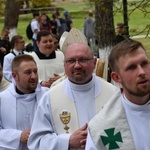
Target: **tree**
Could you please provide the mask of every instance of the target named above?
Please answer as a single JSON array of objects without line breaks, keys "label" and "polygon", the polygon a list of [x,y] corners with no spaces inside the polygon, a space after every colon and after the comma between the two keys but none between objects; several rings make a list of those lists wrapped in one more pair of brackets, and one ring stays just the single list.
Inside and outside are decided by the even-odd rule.
[{"label": "tree", "polygon": [[17,34],[17,30],[19,15],[19,10],[21,2],[20,1],[12,0],[7,0],[6,3],[5,11],[5,15],[4,28],[9,28],[10,32],[10,38],[15,35]]},{"label": "tree", "polygon": [[[22,6],[26,0],[6,0],[5,15],[4,28],[9,28],[10,32],[10,40],[11,38],[11,37],[17,34],[17,29],[19,17],[20,12],[20,8],[22,8]],[[48,5],[46,6],[50,5],[50,0],[40,1],[42,0],[38,1],[40,0],[32,0],[34,6],[35,5],[39,7],[45,6]]]},{"label": "tree", "polygon": [[114,27],[113,10],[113,1],[109,0],[96,0],[95,3],[95,15],[96,27],[95,29],[96,33],[96,37],[98,41],[99,45],[99,57],[105,61],[104,77],[107,81],[108,65],[108,56],[114,44],[114,40],[115,34]]},{"label": "tree", "polygon": [[[135,36],[141,34],[147,35],[144,37],[148,37],[148,36],[150,32],[150,23],[149,25],[148,21],[150,18],[149,13],[150,15],[150,1],[148,0],[135,1],[125,0],[118,0],[118,2],[115,2],[114,5],[114,14],[119,13],[121,13],[123,17],[123,22],[125,26],[126,32],[125,34],[128,36],[128,35],[133,36]],[[143,23],[145,26],[143,29],[139,30],[138,30],[135,28],[130,28],[130,24],[128,27],[128,23],[130,23],[131,19],[131,15],[136,11],[142,12],[141,13],[145,19],[146,21],[147,19],[147,24]]]},{"label": "tree", "polygon": [[128,15],[127,4],[127,0],[123,0],[123,16],[125,29],[125,34],[128,38],[129,37],[129,33],[128,20]]},{"label": "tree", "polygon": [[[130,21],[130,16],[135,10],[139,9],[142,13],[145,18],[145,19],[149,19],[149,13],[150,1],[148,0],[138,1],[130,2],[126,0],[95,0],[95,8],[96,28],[96,36],[99,42],[99,57],[104,60],[105,60],[105,66],[104,75],[106,80],[107,78],[107,76],[108,56],[114,44],[115,33],[114,24],[114,17],[115,13],[122,13],[123,18],[123,22],[126,28],[125,33],[127,37],[129,36],[129,32],[130,30],[131,33],[131,29],[129,30],[128,24],[129,19]],[[134,31],[134,34],[137,35],[147,31],[146,37],[148,37],[148,36],[150,32],[150,24],[146,24],[144,29],[142,31],[138,31],[137,33],[136,29],[133,29],[132,32]],[[128,10],[128,6],[130,6],[130,10]],[[115,8],[115,10],[112,9]]]}]

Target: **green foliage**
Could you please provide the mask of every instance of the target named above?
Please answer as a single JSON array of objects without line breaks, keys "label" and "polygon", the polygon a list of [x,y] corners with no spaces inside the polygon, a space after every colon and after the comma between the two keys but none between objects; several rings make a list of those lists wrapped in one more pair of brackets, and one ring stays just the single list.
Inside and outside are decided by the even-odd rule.
[{"label": "green foliage", "polygon": [[4,11],[6,2],[6,0],[2,1],[0,3],[0,15],[4,15]]},{"label": "green foliage", "polygon": [[70,12],[76,12],[77,10],[77,12],[81,11],[85,11],[94,10],[94,3],[93,3],[92,7],[90,3],[83,2],[85,3],[82,2],[80,3],[66,3],[66,4],[62,6],[62,4],[61,3],[56,5],[58,7],[63,7],[64,9],[69,11]]},{"label": "green foliage", "polygon": [[134,39],[140,41],[141,43],[142,41],[142,43],[145,47],[146,51],[147,49],[149,60],[150,58],[150,41],[149,43],[150,39],[150,38],[136,38],[138,39]]},{"label": "green foliage", "polygon": [[44,7],[49,7],[51,5],[50,0],[31,0],[32,6],[33,8]]}]

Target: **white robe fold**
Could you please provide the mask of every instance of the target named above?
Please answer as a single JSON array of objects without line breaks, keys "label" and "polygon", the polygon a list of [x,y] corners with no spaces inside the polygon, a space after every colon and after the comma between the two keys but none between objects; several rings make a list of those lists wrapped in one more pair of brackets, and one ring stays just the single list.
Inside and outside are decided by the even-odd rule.
[{"label": "white robe fold", "polygon": [[[0,93],[0,150],[27,150],[27,144],[24,144],[20,142],[20,136],[23,130],[30,129],[29,127],[31,126],[35,111],[36,108],[38,103],[39,102],[41,97],[48,89],[48,88],[38,86],[35,92],[31,94],[27,94],[21,95],[17,94],[15,90],[15,86],[13,82],[6,90]],[[25,125],[23,121],[26,113],[29,114],[30,112],[30,120],[27,125],[29,126],[25,127]],[[20,109],[24,107],[26,107],[26,112],[24,109]],[[21,101],[23,102],[25,103],[21,104]],[[34,108],[34,110],[31,109]],[[21,105],[22,107],[20,108]]]}]

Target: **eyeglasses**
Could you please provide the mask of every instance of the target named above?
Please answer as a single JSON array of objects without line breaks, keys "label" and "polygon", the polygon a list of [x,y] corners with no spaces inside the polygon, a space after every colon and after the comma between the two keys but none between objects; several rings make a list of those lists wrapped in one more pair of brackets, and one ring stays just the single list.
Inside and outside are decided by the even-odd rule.
[{"label": "eyeglasses", "polygon": [[87,63],[91,60],[93,60],[93,58],[82,58],[78,59],[71,59],[65,60],[65,63],[69,65],[75,65],[76,61],[77,62],[81,65],[83,65]]}]

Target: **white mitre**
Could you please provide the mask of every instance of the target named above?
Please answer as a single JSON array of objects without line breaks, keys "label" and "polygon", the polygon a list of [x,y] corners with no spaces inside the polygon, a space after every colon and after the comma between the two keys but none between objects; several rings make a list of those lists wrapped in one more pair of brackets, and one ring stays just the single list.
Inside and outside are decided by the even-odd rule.
[{"label": "white mitre", "polygon": [[59,42],[60,50],[64,53],[68,46],[74,43],[81,42],[87,44],[88,44],[87,40],[84,34],[79,30],[75,28],[73,28],[68,32],[65,31],[62,35]]}]

